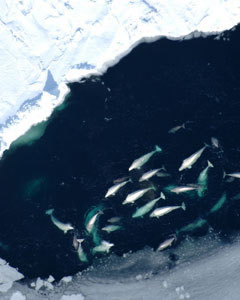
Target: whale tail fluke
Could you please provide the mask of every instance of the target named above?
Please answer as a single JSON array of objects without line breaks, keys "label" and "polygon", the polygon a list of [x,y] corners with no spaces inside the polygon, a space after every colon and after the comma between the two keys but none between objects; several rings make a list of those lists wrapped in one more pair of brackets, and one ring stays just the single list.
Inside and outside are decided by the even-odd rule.
[{"label": "whale tail fluke", "polygon": [[45,214],[48,215],[52,215],[54,211],[54,209],[50,209],[46,211]]},{"label": "whale tail fluke", "polygon": [[212,167],[213,168],[214,167],[212,163],[208,160],[207,163],[208,161],[208,167]]},{"label": "whale tail fluke", "polygon": [[162,149],[157,145],[155,145],[155,151],[158,152],[162,152]]},{"label": "whale tail fluke", "polygon": [[184,202],[183,202],[181,206],[184,211],[186,210],[186,206]]},{"label": "whale tail fluke", "polygon": [[160,194],[160,199],[161,199],[165,200],[166,198],[166,197],[162,191]]}]

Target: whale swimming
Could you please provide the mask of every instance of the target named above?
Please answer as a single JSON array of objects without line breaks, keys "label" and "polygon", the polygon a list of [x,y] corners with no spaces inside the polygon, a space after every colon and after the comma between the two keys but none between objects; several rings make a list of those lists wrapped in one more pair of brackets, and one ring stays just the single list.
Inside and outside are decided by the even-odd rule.
[{"label": "whale swimming", "polygon": [[64,223],[60,221],[56,218],[53,215],[54,209],[50,209],[45,212],[48,215],[50,215],[50,217],[54,225],[64,232],[65,235],[69,230],[73,230],[75,228],[69,223]]}]

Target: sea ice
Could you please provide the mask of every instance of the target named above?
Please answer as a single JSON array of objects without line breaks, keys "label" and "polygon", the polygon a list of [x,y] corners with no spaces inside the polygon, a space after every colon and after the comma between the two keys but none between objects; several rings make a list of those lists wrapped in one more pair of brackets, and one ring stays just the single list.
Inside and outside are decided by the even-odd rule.
[{"label": "sea ice", "polygon": [[13,282],[17,280],[22,279],[24,276],[19,272],[15,269],[8,265],[6,261],[0,258],[0,293],[8,291],[12,286]]},{"label": "sea ice", "polygon": [[197,35],[196,31],[207,34],[230,29],[240,21],[240,9],[239,0],[201,0],[166,1],[162,0],[127,0],[123,1],[115,0],[110,1],[104,0],[68,0],[64,1],[56,0],[42,0],[36,1],[28,0],[13,2],[9,0],[1,0],[0,5],[0,78],[1,82],[0,93],[0,157],[12,142],[29,130],[31,126],[47,119],[57,105],[61,104],[69,90],[66,84],[92,74],[101,74],[110,66],[114,64],[140,42],[147,41],[152,41],[164,36],[169,38],[176,39]]},{"label": "sea ice", "polygon": [[[240,240],[239,236],[234,238],[231,243],[221,242],[217,236],[210,234],[197,240],[189,239],[182,242],[173,252],[179,259],[172,263],[168,255],[174,250],[167,250],[164,252],[154,252],[151,248],[146,248],[130,254],[125,258],[112,255],[100,261],[93,267],[81,273],[74,276],[74,280],[68,282],[60,281],[53,286],[54,290],[35,291],[27,282],[23,283],[15,282],[10,290],[6,292],[0,293],[1,300],[17,300],[18,298],[10,298],[19,296],[21,300],[25,299],[32,300],[39,300],[43,299],[56,300],[97,300],[101,299],[112,300],[130,300],[147,299],[151,300],[160,299],[172,300],[177,299],[200,299],[210,300],[214,299],[229,300],[238,300],[240,291],[240,276],[239,272],[240,262],[240,254],[239,250]],[[142,276],[141,280],[137,280],[138,275]],[[44,278],[43,282],[47,282]]]},{"label": "sea ice", "polygon": [[10,300],[26,300],[26,296],[24,296],[21,292],[17,291],[18,292],[14,292],[11,297]]},{"label": "sea ice", "polygon": [[84,295],[78,294],[73,294],[71,295],[64,295],[59,299],[62,300],[83,300],[86,299],[82,296]]}]

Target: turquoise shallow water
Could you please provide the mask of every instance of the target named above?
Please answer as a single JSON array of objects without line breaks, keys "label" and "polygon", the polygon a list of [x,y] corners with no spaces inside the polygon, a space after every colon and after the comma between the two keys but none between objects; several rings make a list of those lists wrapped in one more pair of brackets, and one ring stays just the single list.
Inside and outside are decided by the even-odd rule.
[{"label": "turquoise shallow water", "polygon": [[[64,222],[71,222],[76,229],[76,234],[86,239],[83,246],[91,265],[94,257],[90,254],[95,242],[85,234],[84,222],[86,215],[93,207],[100,206],[104,209],[104,214],[99,217],[99,228],[105,226],[107,219],[116,215],[122,217],[122,230],[109,234],[99,231],[95,240],[105,239],[115,244],[111,251],[119,255],[131,250],[136,251],[147,245],[156,248],[159,243],[192,222],[203,222],[197,230],[179,234],[175,247],[189,234],[196,236],[203,235],[210,229],[215,231],[226,241],[229,234],[239,230],[240,201],[230,199],[240,192],[239,181],[227,182],[223,179],[223,171],[230,172],[239,171],[240,146],[239,135],[240,124],[239,117],[240,108],[239,27],[235,32],[224,33],[229,41],[217,40],[213,37],[178,42],[163,39],[151,44],[141,44],[117,65],[109,69],[105,75],[99,78],[93,78],[83,83],[71,85],[71,94],[64,109],[56,112],[49,122],[43,135],[32,144],[18,146],[6,153],[0,165],[0,197],[1,201],[0,256],[16,267],[28,277],[46,276],[50,274],[57,278],[74,273],[89,266],[80,262],[72,245],[73,236],[71,232],[65,235],[51,223],[50,217],[45,214],[46,209],[55,208],[55,217]],[[138,202],[138,206],[144,205],[148,200],[158,196],[160,191],[169,184],[183,184],[196,182],[200,172],[206,167],[208,159],[215,165],[209,172],[209,182],[206,197],[199,198],[196,193],[178,196],[167,194],[166,205],[180,205],[184,201],[187,207],[186,212],[178,210],[158,220],[147,217],[133,220],[131,216],[137,206],[128,207],[121,204],[128,193],[149,184],[138,185],[137,179],[142,173],[137,171],[131,173],[133,183],[126,185],[116,197],[106,201],[104,196],[114,179],[128,175],[128,168],[134,159],[152,150],[157,143],[163,150],[162,154],[157,154],[143,167],[143,171],[164,165],[172,177],[163,179],[156,177],[152,181],[157,188],[157,192],[151,192]],[[210,144],[212,135],[219,139],[222,148],[208,147],[193,168],[180,174],[178,170],[183,159],[203,147],[204,143]],[[186,129],[181,129],[175,134],[168,134],[169,129],[186,122]],[[213,209],[225,191],[227,200]],[[169,259],[176,259],[173,247],[173,254]]]}]

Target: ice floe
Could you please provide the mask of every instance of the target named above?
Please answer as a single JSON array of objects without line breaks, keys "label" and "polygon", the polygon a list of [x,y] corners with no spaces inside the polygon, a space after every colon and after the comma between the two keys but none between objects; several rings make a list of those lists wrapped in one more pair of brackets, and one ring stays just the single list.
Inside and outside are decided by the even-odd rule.
[{"label": "ice floe", "polygon": [[0,294],[1,292],[5,292],[7,291],[11,288],[14,281],[22,279],[24,276],[19,272],[15,269],[8,265],[6,261],[0,258]]}]

